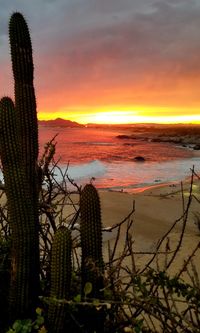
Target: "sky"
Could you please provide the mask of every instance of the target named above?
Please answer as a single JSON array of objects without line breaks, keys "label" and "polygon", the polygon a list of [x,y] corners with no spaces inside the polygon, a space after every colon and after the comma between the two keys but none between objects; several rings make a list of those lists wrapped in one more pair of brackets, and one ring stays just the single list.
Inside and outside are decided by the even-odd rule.
[{"label": "sky", "polygon": [[33,0],[5,0],[1,5],[0,23],[0,96],[8,95],[13,97],[13,80],[12,76],[8,36],[8,23],[10,15],[15,11],[22,12],[28,23],[32,39],[35,73],[34,81],[37,99],[38,119],[53,119],[60,117],[84,123],[93,122],[105,123],[152,122],[200,122],[200,0]]}]

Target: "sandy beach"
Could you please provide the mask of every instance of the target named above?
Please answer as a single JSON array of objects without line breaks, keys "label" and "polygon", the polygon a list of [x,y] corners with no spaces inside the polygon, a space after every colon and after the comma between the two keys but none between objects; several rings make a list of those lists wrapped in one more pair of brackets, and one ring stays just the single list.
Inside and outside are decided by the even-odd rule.
[{"label": "sandy beach", "polygon": [[[177,220],[183,215],[183,207],[187,208],[190,188],[190,181],[186,180],[183,184],[183,193],[181,189],[181,184],[169,184],[148,189],[138,193],[104,192],[100,192],[100,196],[102,208],[102,218],[104,227],[109,227],[121,222],[131,211],[134,203],[135,211],[131,217],[133,220],[133,225],[130,231],[134,241],[133,248],[135,252],[146,252],[149,254],[136,254],[136,268],[142,268],[145,264],[152,256],[150,253],[155,251],[158,243],[173,224]],[[200,232],[195,224],[195,219],[194,214],[200,210],[200,204],[196,199],[200,198],[200,182],[195,180],[193,186],[193,198],[190,206],[184,235],[180,249],[174,263],[170,268],[170,273],[175,274],[188,258],[194,249],[200,241]],[[160,250],[166,252],[166,245],[169,253],[173,253],[180,239],[183,223],[184,223],[182,218],[164,241]],[[127,222],[122,227],[117,250],[117,256],[122,253],[126,235],[126,228]],[[107,241],[108,237],[112,247],[117,233],[113,233],[108,235],[104,236],[104,249],[106,253]],[[164,269],[164,261],[165,255],[160,255],[160,259],[161,269]],[[194,263],[198,262],[200,258],[200,254],[198,250],[194,258]],[[129,265],[128,259],[126,264]]]}]

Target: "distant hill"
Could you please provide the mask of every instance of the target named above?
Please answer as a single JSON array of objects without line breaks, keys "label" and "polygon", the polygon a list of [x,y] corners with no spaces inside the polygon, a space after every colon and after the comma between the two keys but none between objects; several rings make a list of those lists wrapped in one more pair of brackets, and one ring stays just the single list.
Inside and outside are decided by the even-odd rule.
[{"label": "distant hill", "polygon": [[58,118],[54,120],[47,120],[47,121],[45,120],[39,121],[39,125],[43,126],[54,127],[71,127],[69,128],[76,127],[84,127],[84,125],[78,123],[73,121],[67,120],[65,120],[61,118]]}]

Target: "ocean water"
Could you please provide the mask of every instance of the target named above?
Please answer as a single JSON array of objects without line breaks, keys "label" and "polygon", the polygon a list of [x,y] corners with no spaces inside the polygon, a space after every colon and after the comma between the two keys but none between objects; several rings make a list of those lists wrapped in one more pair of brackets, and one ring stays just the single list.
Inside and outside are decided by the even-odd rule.
[{"label": "ocean water", "polygon": [[[200,157],[194,157],[191,150],[168,143],[159,143],[117,138],[118,135],[123,133],[114,129],[77,128],[55,127],[45,127],[39,126],[40,155],[42,153],[44,144],[52,139],[57,133],[56,142],[57,142],[55,160],[59,160],[59,165],[63,171],[68,167],[67,175],[79,185],[83,185],[92,179],[95,186],[102,189],[106,189],[132,192],[141,190],[147,187],[154,186],[160,184],[180,181],[191,175],[191,168],[195,165],[195,170],[199,173],[200,163]],[[135,162],[133,158],[137,156],[141,156],[145,157],[145,162]],[[61,182],[59,171],[56,176]]]}]

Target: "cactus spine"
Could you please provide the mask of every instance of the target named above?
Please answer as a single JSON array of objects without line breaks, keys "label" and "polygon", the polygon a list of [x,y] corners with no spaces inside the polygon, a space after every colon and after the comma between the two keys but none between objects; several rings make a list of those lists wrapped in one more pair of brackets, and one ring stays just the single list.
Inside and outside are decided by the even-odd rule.
[{"label": "cactus spine", "polygon": [[[51,284],[50,297],[58,300],[65,299],[69,299],[71,283],[72,269],[71,255],[72,251],[72,246],[71,233],[69,229],[63,226],[56,231],[52,245],[51,270]],[[67,304],[59,304],[58,302],[51,300],[49,305],[48,314],[48,319],[50,331],[54,333],[59,333],[63,332],[65,321]]]},{"label": "cactus spine", "polygon": [[81,219],[80,230],[81,236],[82,258],[82,289],[84,289],[86,282],[90,282],[92,285],[92,290],[90,296],[99,298],[101,295],[100,289],[103,287],[103,276],[104,268],[102,250],[102,233],[101,212],[100,201],[98,193],[95,187],[91,184],[87,184],[84,188],[81,194],[80,201],[80,209]]},{"label": "cactus spine", "polygon": [[6,191],[8,202],[9,218],[12,234],[12,253],[10,294],[9,298],[11,319],[28,317],[32,314],[36,305],[39,291],[39,238],[38,231],[39,227],[38,214],[37,168],[38,144],[38,136],[37,119],[35,98],[33,82],[33,72],[32,49],[28,27],[23,17],[20,13],[15,13],[11,16],[9,28],[12,64],[15,86],[15,106],[10,98],[6,97],[2,98],[0,102],[0,150]]}]

